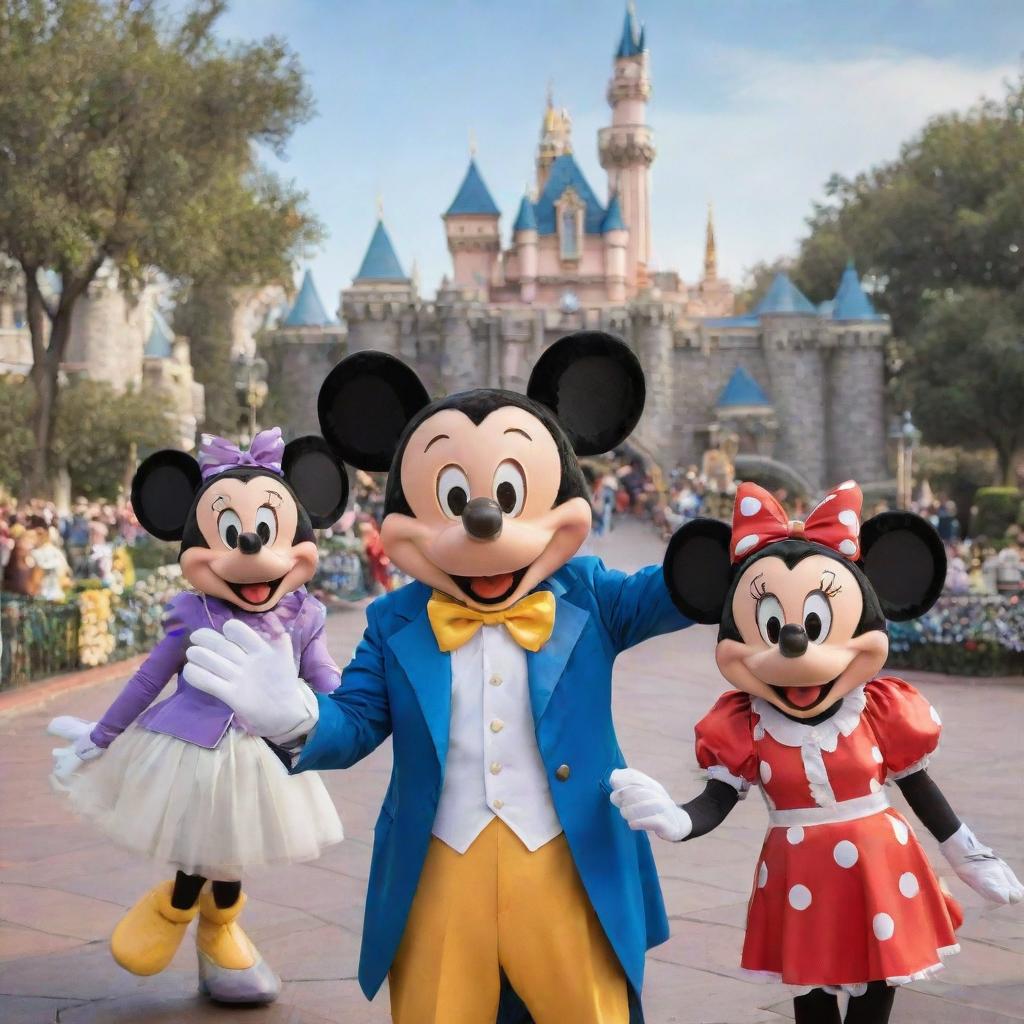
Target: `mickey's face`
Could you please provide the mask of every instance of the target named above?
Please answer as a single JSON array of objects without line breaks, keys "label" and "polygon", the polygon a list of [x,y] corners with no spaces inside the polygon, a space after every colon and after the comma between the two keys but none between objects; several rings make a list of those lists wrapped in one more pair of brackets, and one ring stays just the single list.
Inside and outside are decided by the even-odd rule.
[{"label": "mickey's face", "polygon": [[847,564],[825,555],[811,554],[790,567],[782,557],[756,558],[739,576],[731,600],[732,617],[741,639],[721,639],[715,652],[720,671],[736,688],[767,700],[793,718],[811,718],[828,709],[849,692],[873,678],[883,666],[889,649],[885,630],[871,629],[857,634],[865,606],[860,583]]},{"label": "mickey's face", "polygon": [[314,574],[317,564],[317,548],[312,540],[296,540],[299,512],[295,499],[280,478],[265,473],[245,479],[231,476],[217,477],[199,496],[195,509],[195,524],[205,544],[187,547],[181,554],[180,562],[185,578],[200,592],[222,599],[249,611],[266,611],[274,607],[282,597],[308,582]]},{"label": "mickey's face", "polygon": [[392,511],[384,520],[380,536],[390,557],[407,574],[476,608],[496,610],[509,606],[540,583],[575,554],[590,529],[591,505],[580,496],[556,504],[564,472],[558,448],[548,426],[526,409],[506,404],[495,409],[477,424],[461,410],[447,407],[426,418],[409,436],[398,469],[410,515]]}]

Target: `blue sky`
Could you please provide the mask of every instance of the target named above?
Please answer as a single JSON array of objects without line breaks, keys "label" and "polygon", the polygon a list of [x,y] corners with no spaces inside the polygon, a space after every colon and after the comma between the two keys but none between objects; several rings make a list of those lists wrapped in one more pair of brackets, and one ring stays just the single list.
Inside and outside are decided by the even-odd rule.
[{"label": "blue sky", "polygon": [[[1024,1],[1002,0],[638,0],[638,15],[646,23],[654,92],[648,111],[659,152],[653,168],[654,265],[679,270],[688,282],[699,274],[706,203],[714,201],[721,270],[736,281],[754,261],[791,252],[825,180],[834,172],[850,174],[896,155],[900,143],[937,112],[968,106],[982,94],[997,95],[1005,78],[1017,74],[1024,45]],[[605,90],[624,13],[624,0],[343,0],[236,0],[218,27],[225,38],[248,39],[277,33],[288,40],[306,68],[319,112],[293,136],[284,162],[269,162],[308,191],[312,207],[328,228],[328,239],[310,260],[322,297],[332,310],[357,269],[373,228],[378,194],[403,267],[417,260],[424,291],[432,292],[449,265],[441,218],[466,169],[470,131],[476,136],[479,166],[500,208],[506,239],[522,190],[531,177],[547,82],[553,81],[556,103],[570,110],[576,156],[599,197],[607,190],[596,152],[596,129],[609,121]]]}]

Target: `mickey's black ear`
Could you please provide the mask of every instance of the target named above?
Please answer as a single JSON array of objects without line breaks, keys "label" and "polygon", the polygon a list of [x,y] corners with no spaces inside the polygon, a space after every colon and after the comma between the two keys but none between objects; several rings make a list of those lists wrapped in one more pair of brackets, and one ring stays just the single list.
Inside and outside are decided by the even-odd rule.
[{"label": "mickey's black ear", "polygon": [[942,590],[946,575],[946,554],[942,541],[933,527],[921,517],[903,510],[878,514],[863,524],[860,535],[862,568],[877,595],[885,617],[892,621],[905,621],[918,617],[932,607]]},{"label": "mickey's black ear", "polygon": [[385,471],[389,469],[403,431],[413,417],[429,403],[429,395],[414,371],[400,360],[386,353],[367,351],[353,354],[343,359],[331,370],[320,389],[318,400],[318,416],[323,436],[335,451],[349,464],[367,471]]},{"label": "mickey's black ear", "polygon": [[729,526],[717,520],[701,518],[686,524],[675,533],[668,544],[663,564],[663,571],[665,582],[674,603],[686,616],[699,623],[716,624],[720,621],[732,576],[730,556],[731,530]]},{"label": "mickey's black ear", "polygon": [[287,482],[306,511],[314,528],[322,529],[333,525],[340,517],[346,505],[349,489],[347,474],[344,465],[327,443],[320,437],[310,435],[295,439],[286,445],[282,459],[282,472]]},{"label": "mickey's black ear", "polygon": [[198,462],[191,456],[181,451],[168,449],[159,451],[145,459],[138,468],[133,478],[131,490],[131,503],[136,517],[147,532],[161,540],[169,541],[180,540],[196,494],[203,482]]},{"label": "mickey's black ear", "polygon": [[645,380],[639,360],[624,342],[607,333],[592,331],[580,331],[564,337],[552,345],[543,353],[532,371],[527,391],[529,397],[551,409],[567,434],[576,453],[584,456],[600,454],[616,447],[629,436],[639,420],[645,402]]}]

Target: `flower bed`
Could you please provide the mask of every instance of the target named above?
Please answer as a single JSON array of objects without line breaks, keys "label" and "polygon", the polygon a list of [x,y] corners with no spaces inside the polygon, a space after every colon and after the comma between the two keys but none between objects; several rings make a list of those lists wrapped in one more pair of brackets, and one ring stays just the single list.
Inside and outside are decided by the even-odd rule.
[{"label": "flower bed", "polygon": [[971,676],[1024,675],[1024,599],[1016,596],[942,596],[933,609],[918,621],[889,624],[890,648],[889,666]]}]

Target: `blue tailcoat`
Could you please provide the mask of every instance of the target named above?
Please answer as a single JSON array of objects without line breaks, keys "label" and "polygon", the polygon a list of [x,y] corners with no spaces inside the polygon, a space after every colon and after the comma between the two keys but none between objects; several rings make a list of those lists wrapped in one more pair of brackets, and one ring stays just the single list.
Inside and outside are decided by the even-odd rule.
[{"label": "blue tailcoat", "polygon": [[[579,557],[566,564],[542,585],[557,596],[552,638],[536,653],[527,652],[529,688],[537,740],[554,804],[586,892],[635,993],[641,990],[646,949],[668,939],[668,923],[647,835],[631,831],[609,800],[609,773],[625,764],[611,720],[612,665],[618,653],[646,639],[691,624],[672,606],[658,565],[631,575],[607,569],[596,557]],[[304,749],[294,771],[348,768],[375,749],[389,734],[393,734],[393,772],[375,831],[359,970],[360,985],[371,999],[386,977],[400,942],[425,859],[443,781],[449,733],[451,692],[450,655],[439,651],[425,609],[432,590],[416,581],[373,602],[367,609],[367,629],[334,694],[318,695],[320,720]],[[571,773],[563,782],[555,774],[560,765],[568,765]]]}]

